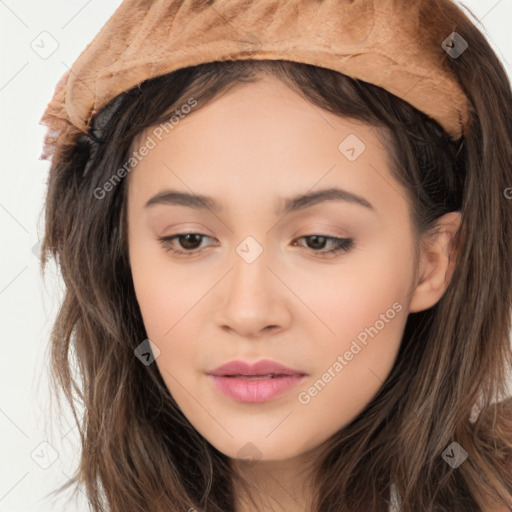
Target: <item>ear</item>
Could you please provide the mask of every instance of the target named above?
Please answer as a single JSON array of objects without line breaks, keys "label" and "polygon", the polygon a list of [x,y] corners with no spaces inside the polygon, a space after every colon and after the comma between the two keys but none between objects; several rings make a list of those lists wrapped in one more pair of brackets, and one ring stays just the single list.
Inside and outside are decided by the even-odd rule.
[{"label": "ear", "polygon": [[455,260],[459,247],[456,234],[460,225],[460,212],[449,212],[438,219],[434,228],[422,237],[420,244],[420,253],[418,275],[418,282],[413,292],[408,312],[417,312],[430,308],[439,301],[449,284],[455,265]]}]

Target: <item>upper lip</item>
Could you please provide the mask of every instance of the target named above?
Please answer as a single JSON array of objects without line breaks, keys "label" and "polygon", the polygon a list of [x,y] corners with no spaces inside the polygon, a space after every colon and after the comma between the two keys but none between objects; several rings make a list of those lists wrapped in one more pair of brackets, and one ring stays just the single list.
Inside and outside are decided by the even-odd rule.
[{"label": "upper lip", "polygon": [[208,374],[218,376],[241,375],[253,376],[276,375],[306,375],[306,373],[299,370],[293,369],[272,360],[265,359],[255,362],[257,363],[250,363],[240,360],[233,360],[218,367],[208,373]]}]

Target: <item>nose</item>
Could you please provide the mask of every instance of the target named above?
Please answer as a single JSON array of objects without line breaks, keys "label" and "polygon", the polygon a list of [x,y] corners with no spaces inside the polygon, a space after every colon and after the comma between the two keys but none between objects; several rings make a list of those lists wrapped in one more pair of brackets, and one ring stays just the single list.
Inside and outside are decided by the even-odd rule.
[{"label": "nose", "polygon": [[254,338],[287,328],[290,322],[291,315],[290,306],[290,297],[291,293],[283,283],[275,269],[270,267],[266,252],[264,251],[256,260],[249,263],[237,254],[234,258],[232,269],[225,278],[222,287],[218,290],[216,314],[217,324],[223,329],[247,338]]}]

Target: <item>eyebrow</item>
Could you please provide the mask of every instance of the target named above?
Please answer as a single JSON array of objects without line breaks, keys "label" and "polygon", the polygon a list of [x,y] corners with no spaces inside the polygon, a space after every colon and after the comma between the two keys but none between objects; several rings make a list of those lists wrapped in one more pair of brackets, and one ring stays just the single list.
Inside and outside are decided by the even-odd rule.
[{"label": "eyebrow", "polygon": [[[340,188],[330,188],[312,192],[310,192],[285,199],[283,204],[275,210],[276,215],[280,215],[302,210],[326,201],[341,201],[359,205],[375,212],[375,209],[371,203],[361,196]],[[164,190],[147,201],[144,206],[146,208],[157,204],[170,205],[181,205],[196,209],[207,209],[217,213],[222,211],[221,205],[211,197],[198,194],[193,194],[176,190]]]}]

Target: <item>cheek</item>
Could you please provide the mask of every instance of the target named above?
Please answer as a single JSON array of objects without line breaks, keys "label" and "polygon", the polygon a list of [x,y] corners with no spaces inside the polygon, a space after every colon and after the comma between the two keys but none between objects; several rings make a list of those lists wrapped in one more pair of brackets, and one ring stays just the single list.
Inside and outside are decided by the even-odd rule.
[{"label": "cheek", "polygon": [[185,265],[181,266],[172,262],[170,257],[163,247],[148,233],[140,234],[135,229],[130,240],[129,247],[131,271],[136,295],[145,325],[148,337],[163,340],[169,339],[182,318],[181,323],[186,323],[186,314],[200,299],[208,290],[208,283],[204,283],[197,279],[197,272],[193,272]]},{"label": "cheek", "polygon": [[186,383],[187,371],[190,379],[193,362],[200,358],[200,347],[190,340],[199,339],[198,322],[190,323],[188,314],[197,316],[194,307],[206,290],[199,290],[197,285],[186,286],[170,276],[158,272],[158,268],[154,266],[137,267],[135,261],[133,271],[136,294],[147,336],[159,348],[159,354],[155,362],[170,392],[179,403],[187,399],[186,393],[183,397],[180,382]]},{"label": "cheek", "polygon": [[[376,324],[379,331],[379,338],[395,340],[388,345],[395,345],[401,340],[402,325],[405,321],[404,314],[408,307],[414,267],[412,240],[408,239],[405,233],[401,244],[396,237],[394,244],[389,244],[383,237],[369,249],[356,252],[337,266],[294,279],[298,293],[323,322],[318,321],[318,332],[323,328],[323,335],[317,337],[322,348],[319,352],[329,352],[329,347],[338,350],[360,334],[364,340],[366,330]],[[389,348],[394,353],[394,346]]]},{"label": "cheek", "polygon": [[[339,425],[351,420],[359,413],[379,390],[394,365],[407,319],[407,308],[413,271],[412,245],[405,243],[391,245],[382,243],[380,247],[366,253],[364,257],[355,258],[332,274],[324,286],[312,287],[311,281],[308,299],[313,310],[321,312],[319,316],[330,329],[329,334],[323,326],[323,335],[319,336],[322,324],[316,329],[315,348],[312,352],[318,371],[302,390],[302,403],[330,417],[334,425]],[[304,286],[304,294],[308,287]]]},{"label": "cheek", "polygon": [[[177,402],[187,410],[186,404],[190,397],[183,387],[194,388],[196,379],[201,377],[202,368],[196,362],[203,360],[205,347],[194,341],[204,338],[201,334],[207,324],[211,310],[205,306],[213,287],[219,278],[219,273],[208,271],[206,261],[204,271],[198,269],[202,264],[191,265],[176,263],[163,248],[148,235],[142,235],[137,238],[134,232],[133,243],[129,245],[131,270],[136,295],[147,336],[158,348],[160,352],[155,362],[170,392]],[[194,379],[194,385],[190,384],[190,379]]]},{"label": "cheek", "polygon": [[325,317],[337,334],[330,336],[317,336],[315,350],[311,350],[316,370],[297,392],[296,422],[300,422],[303,433],[304,449],[312,449],[320,442],[326,439],[355,419],[378,393],[392,369],[398,353],[407,317],[406,307],[399,298],[399,292],[390,288],[386,294],[377,287],[375,289],[368,286],[364,289],[357,288],[350,298],[342,298],[329,316]]}]

